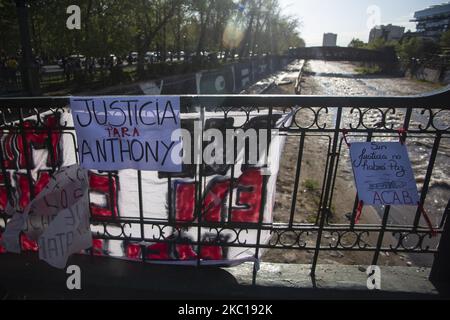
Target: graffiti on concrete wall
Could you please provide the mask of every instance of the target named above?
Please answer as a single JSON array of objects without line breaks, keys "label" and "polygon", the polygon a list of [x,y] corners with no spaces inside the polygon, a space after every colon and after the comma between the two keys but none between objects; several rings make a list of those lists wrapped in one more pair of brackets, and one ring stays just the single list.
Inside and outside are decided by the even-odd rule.
[{"label": "graffiti on concrete wall", "polygon": [[142,92],[147,95],[164,94],[220,94],[239,93],[253,83],[259,80],[273,72],[282,68],[290,62],[290,58],[279,56],[267,56],[243,62],[238,62],[226,65],[219,69],[202,71],[195,73],[168,77],[160,80],[147,82],[139,85]]}]

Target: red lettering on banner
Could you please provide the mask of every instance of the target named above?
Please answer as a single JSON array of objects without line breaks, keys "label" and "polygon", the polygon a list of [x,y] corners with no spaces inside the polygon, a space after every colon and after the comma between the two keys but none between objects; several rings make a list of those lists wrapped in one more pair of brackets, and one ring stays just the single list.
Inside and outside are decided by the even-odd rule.
[{"label": "red lettering on banner", "polygon": [[175,183],[175,212],[176,222],[180,221],[184,222],[189,221],[194,221],[195,199],[195,183],[187,183],[181,182],[183,183]]},{"label": "red lettering on banner", "polygon": [[177,244],[176,246],[176,250],[178,257],[179,260],[192,260],[197,258],[197,255],[195,251],[193,250],[192,245],[188,244]]},{"label": "red lettering on banner", "polygon": [[[46,166],[51,167],[58,166],[61,162],[59,142],[62,134],[52,129],[50,133],[46,130],[34,131],[31,129],[37,126],[37,122],[34,120],[27,120],[23,122],[23,129],[29,129],[22,134],[17,132],[16,130],[11,133],[4,135],[2,130],[0,133],[1,142],[3,147],[4,165],[5,169],[27,169],[27,159],[28,161],[29,169],[33,169],[36,165],[33,158],[33,149],[47,149],[48,151]],[[50,129],[57,127],[59,124],[60,114],[47,116],[43,119],[44,127],[39,129]],[[27,150],[24,149],[26,144]]]},{"label": "red lettering on banner", "polygon": [[223,248],[220,246],[202,246],[200,250],[200,255],[202,259],[209,260],[218,260],[223,259]]},{"label": "red lettering on banner", "polygon": [[[59,141],[62,134],[52,129],[50,134],[45,131],[25,131],[24,137],[20,134],[16,134],[16,142],[19,153],[19,168],[25,169],[27,166],[26,154],[28,157],[28,163],[31,168],[35,167],[33,156],[33,149],[49,149],[50,146],[52,150],[48,150],[47,161],[46,165],[49,167],[57,166],[60,162],[60,154]],[[59,114],[57,115],[51,115],[44,118],[44,127],[50,129],[57,127],[59,124]],[[28,120],[23,123],[24,128],[31,129],[36,126],[36,121],[32,120]],[[25,150],[25,144],[22,138],[25,138],[27,150]]]},{"label": "red lettering on banner", "polygon": [[[263,180],[260,170],[256,168],[252,168],[244,171],[240,177],[233,184],[233,189],[236,189],[236,194],[235,205],[231,210],[231,222],[249,222],[254,223],[258,222],[260,213],[262,192],[262,184]],[[210,182],[205,193],[202,204],[202,216],[204,221],[213,222],[219,222],[223,220],[222,215],[226,198],[230,191],[230,179],[217,179]],[[176,221],[195,221],[195,184],[192,182],[175,182],[174,187],[175,206],[174,206]],[[176,244],[175,246],[164,243],[158,243],[147,247],[149,251],[146,258],[156,260],[170,260],[176,257],[180,260],[190,260],[197,259],[197,254],[191,244]],[[219,260],[224,258],[224,250],[223,246],[207,245],[200,246],[200,258],[206,260]],[[134,248],[127,252],[127,256],[131,257],[135,257],[138,251]]]},{"label": "red lettering on banner", "polygon": [[[154,260],[171,260],[170,255],[171,250],[171,246],[166,243],[157,243],[147,247],[147,259]],[[188,244],[175,244],[177,258],[183,261],[190,260],[194,260],[197,258],[197,254],[193,249],[192,245]],[[223,258],[222,248],[218,246],[202,246],[200,255],[202,259],[213,260],[218,260]],[[127,258],[138,260],[141,259],[141,246],[135,243],[127,244],[126,250],[126,254]]]},{"label": "red lettering on banner", "polygon": [[261,204],[262,181],[263,182],[261,173],[259,169],[250,169],[243,172],[241,176],[238,178],[237,187],[237,199],[234,200],[238,206],[231,209],[231,222],[239,222],[258,223]]},{"label": "red lettering on banner", "polygon": [[117,128],[113,128],[113,137],[119,137],[120,138],[119,130]]},{"label": "red lettering on banner", "polygon": [[171,260],[169,252],[170,252],[170,244],[168,243],[157,243],[147,247],[147,258],[151,260]]},{"label": "red lettering on banner", "polygon": [[135,259],[137,260],[141,258],[141,246],[138,244],[131,243],[126,246],[126,256],[131,259]]},{"label": "red lettering on banner", "polygon": [[[248,169],[237,179],[233,189],[237,189],[237,194],[234,200],[236,204],[231,211],[231,222],[258,222],[261,204],[262,180],[262,176],[259,169]],[[202,216],[205,221],[214,222],[218,222],[222,221],[222,212],[224,209],[224,202],[230,190],[230,179],[225,180],[214,180],[210,182],[206,190],[202,205],[203,209]],[[175,184],[174,192],[175,196],[175,215],[177,221],[194,221],[195,199],[195,183],[180,182]]]},{"label": "red lettering on banner", "polygon": [[[150,260],[172,260],[171,253],[175,247],[177,257],[180,260],[191,260],[196,259],[197,256],[191,245],[187,244],[178,244],[174,246],[167,243],[156,243],[152,245],[146,247],[147,254],[146,258]],[[126,246],[126,256],[131,259],[141,259],[141,246],[136,243],[131,243]]]},{"label": "red lettering on banner", "polygon": [[[10,133],[4,134],[4,130],[0,130],[0,142],[2,146],[3,158],[3,167],[8,170],[27,169],[33,169],[36,167],[33,156],[33,150],[38,149],[47,149],[48,151],[46,167],[58,166],[61,162],[60,144],[61,133],[51,129],[59,126],[60,114],[53,114],[44,117],[42,121],[43,125],[39,127],[39,131],[33,131],[33,128],[37,128],[37,121],[33,120],[27,120],[22,123],[25,130],[22,134],[16,129],[12,129]],[[35,196],[43,190],[50,180],[51,175],[49,170],[42,170],[37,172],[37,179],[36,181],[26,173],[14,172],[15,187],[16,187],[18,199],[18,210],[24,210],[31,200],[31,187]],[[8,202],[6,180],[11,178],[0,173],[0,212],[5,210]],[[38,247],[37,242],[29,239],[25,234],[21,234],[20,239],[20,243],[23,251],[37,251]],[[4,248],[0,248],[0,252],[4,250]]]},{"label": "red lettering on banner", "polygon": [[[203,209],[202,216],[205,221],[214,222],[220,222],[224,201],[229,191],[230,183],[230,179],[222,180],[211,181],[203,199]],[[176,205],[175,209],[177,221],[194,221],[195,199],[195,183],[175,183],[175,189]],[[176,256],[178,260],[193,260],[197,259],[197,254],[191,244],[175,244]],[[202,246],[200,250],[200,257],[203,259],[219,259],[223,258],[222,252],[222,248],[218,246]],[[159,260],[159,256],[152,255],[151,258]],[[170,250],[165,256],[170,257]],[[172,249],[167,246],[167,250]]]},{"label": "red lettering on banner", "polygon": [[106,197],[106,204],[107,205],[103,206],[90,202],[90,209],[93,216],[115,218],[119,216],[118,203],[117,204],[119,185],[119,180],[118,176],[113,174],[107,175],[97,174],[93,172],[89,172],[89,182],[90,192],[95,193],[100,193]]},{"label": "red lettering on banner", "polygon": [[21,246],[22,251],[28,251],[37,252],[38,250],[38,246],[36,241],[32,240],[29,239],[28,236],[22,233],[20,236],[20,240]]},{"label": "red lettering on banner", "polygon": [[8,200],[8,196],[7,198],[8,192],[6,182],[6,181],[8,177],[6,177],[2,174],[0,172],[0,212],[5,212],[5,210],[7,206]]},{"label": "red lettering on banner", "polygon": [[0,254],[5,253],[6,253],[6,249],[1,245],[2,241],[2,233],[0,230]]},{"label": "red lettering on banner", "polygon": [[2,145],[3,154],[4,166],[5,169],[17,169],[17,156],[15,152],[14,153],[15,134],[8,134],[4,135],[2,130],[0,130],[0,142]]},{"label": "red lettering on banner", "polygon": [[203,203],[203,210],[202,215],[204,220],[210,222],[221,222],[221,215],[223,207],[224,200],[229,191],[230,187],[230,179],[227,180],[222,180],[212,181],[204,198]]},{"label": "red lettering on banner", "polygon": [[[174,247],[167,243],[157,243],[147,247],[147,259],[154,260],[172,260],[170,252],[171,253]],[[176,255],[178,259],[184,261],[189,260],[193,260],[197,258],[197,254],[193,249],[192,245],[188,244],[175,244]],[[132,246],[138,246],[136,243]],[[140,247],[139,249],[139,255],[140,253]]]},{"label": "red lettering on banner", "polygon": [[104,255],[104,250],[103,246],[104,244],[104,240],[102,239],[93,239],[92,243],[92,247],[93,255],[97,256],[101,256]]},{"label": "red lettering on banner", "polygon": [[[25,173],[19,173],[14,173],[19,198],[18,199],[19,210],[24,210],[26,206],[30,203],[31,197],[31,193],[29,179],[33,179]],[[44,189],[50,180],[51,176],[50,171],[43,170],[38,172],[38,176],[37,181],[32,181],[32,185],[34,186],[34,194],[35,196]]]}]

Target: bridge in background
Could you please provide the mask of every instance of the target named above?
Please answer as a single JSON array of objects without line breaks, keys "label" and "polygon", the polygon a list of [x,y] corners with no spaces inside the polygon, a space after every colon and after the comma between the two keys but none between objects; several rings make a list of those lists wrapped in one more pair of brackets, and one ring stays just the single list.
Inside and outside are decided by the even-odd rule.
[{"label": "bridge in background", "polygon": [[374,50],[346,47],[305,47],[301,48],[297,48],[291,51],[291,54],[300,59],[315,60],[342,61],[355,61],[368,62],[389,63],[393,63],[397,61],[397,58],[393,49],[387,48],[383,50]]}]

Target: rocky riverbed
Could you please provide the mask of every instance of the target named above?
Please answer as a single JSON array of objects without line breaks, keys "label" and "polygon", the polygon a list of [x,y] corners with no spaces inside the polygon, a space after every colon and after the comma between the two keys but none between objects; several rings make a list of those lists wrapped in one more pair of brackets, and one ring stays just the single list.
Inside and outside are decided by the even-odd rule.
[{"label": "rocky riverbed", "polygon": [[[310,95],[362,95],[366,96],[411,95],[433,91],[440,87],[434,84],[407,79],[376,75],[370,76],[358,74],[356,64],[341,62],[307,61],[300,86],[301,94]],[[318,218],[318,209],[325,165],[328,142],[328,136],[307,136],[305,140],[302,169],[296,203],[294,222],[307,224],[316,222]],[[274,217],[275,222],[288,222],[291,210],[292,198],[299,144],[299,136],[287,137],[279,172]],[[348,152],[342,149],[334,193],[330,223],[349,224],[348,214],[352,211],[356,192],[348,160]],[[432,209],[430,214],[433,224],[438,224],[450,194],[447,165],[449,160],[448,146],[444,145],[438,159],[426,204]],[[344,264],[371,264],[373,252],[339,251],[320,251],[319,263]],[[409,139],[408,146],[414,171],[419,184],[422,180],[427,164],[426,158],[431,150],[430,144],[416,139]],[[378,265],[429,266],[432,262],[432,254],[411,255],[381,252]],[[263,260],[274,262],[311,263],[314,251],[302,250],[284,250],[272,249],[266,251]],[[274,85],[265,93],[276,94],[295,94],[295,81],[298,74],[292,72],[283,78],[289,80],[280,85]],[[389,219],[389,223],[411,224],[415,214],[413,210],[397,210],[393,209]],[[380,213],[370,207],[364,207],[360,224],[377,224],[381,222]],[[324,232],[322,241],[323,245],[334,245],[338,240],[335,234]],[[317,233],[301,235],[301,240],[313,246],[316,242]],[[384,245],[395,244],[397,241],[391,233],[385,233]],[[375,244],[379,233],[373,233],[364,238],[365,243]],[[355,240],[350,234],[347,238],[339,239],[345,243],[351,243]],[[286,238],[291,237],[290,241],[297,241],[296,236],[287,234]],[[295,63],[290,65],[290,70],[296,70]],[[333,109],[328,116],[332,117]]]}]

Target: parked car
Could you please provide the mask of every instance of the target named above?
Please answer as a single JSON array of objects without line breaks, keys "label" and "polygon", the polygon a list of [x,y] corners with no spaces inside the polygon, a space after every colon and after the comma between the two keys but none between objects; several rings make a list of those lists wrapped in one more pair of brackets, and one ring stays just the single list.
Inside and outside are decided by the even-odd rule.
[{"label": "parked car", "polygon": [[217,53],[217,58],[219,59],[223,59],[225,56],[225,51],[222,51]]},{"label": "parked car", "polygon": [[155,52],[148,51],[147,53],[146,51],[145,57],[144,59],[146,63],[152,63],[156,62],[156,56]]},{"label": "parked car", "polygon": [[132,61],[135,62],[137,61],[138,57],[138,52],[131,52],[130,54],[132,58]]},{"label": "parked car", "polygon": [[74,55],[70,55],[69,58],[75,60],[80,60],[81,63],[85,63],[86,59],[87,58],[83,55],[79,54],[72,54]]},{"label": "parked car", "polygon": [[117,58],[114,54],[110,54],[109,58],[111,63],[112,63],[113,66],[117,64]]}]

